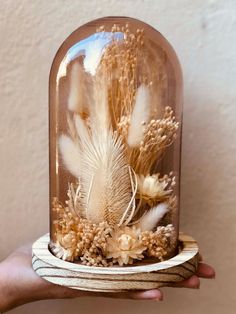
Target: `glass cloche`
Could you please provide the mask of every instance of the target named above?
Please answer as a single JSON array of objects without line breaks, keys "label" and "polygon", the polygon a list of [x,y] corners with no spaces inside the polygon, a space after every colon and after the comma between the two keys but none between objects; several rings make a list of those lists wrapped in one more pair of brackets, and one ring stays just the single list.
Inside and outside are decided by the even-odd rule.
[{"label": "glass cloche", "polygon": [[57,257],[67,261],[92,266],[112,267],[113,266],[139,265],[150,260],[161,261],[168,259],[177,253],[178,241],[180,182],[180,162],[182,115],[182,79],[180,66],[174,50],[163,36],[151,26],[135,19],[123,17],[107,17],[90,22],[77,29],[64,42],[58,51],[53,62],[50,75],[50,195],[50,250]]}]

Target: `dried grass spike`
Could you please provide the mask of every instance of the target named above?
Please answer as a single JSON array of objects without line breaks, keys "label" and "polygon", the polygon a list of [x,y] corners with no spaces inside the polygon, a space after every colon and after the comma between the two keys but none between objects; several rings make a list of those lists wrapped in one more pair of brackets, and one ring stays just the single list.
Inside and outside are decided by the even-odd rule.
[{"label": "dried grass spike", "polygon": [[77,134],[79,138],[80,141],[82,141],[89,137],[89,135],[88,128],[87,128],[85,120],[84,120],[80,117],[81,116],[76,114],[74,117],[75,129],[76,127]]},{"label": "dried grass spike", "polygon": [[73,175],[78,178],[80,174],[81,158],[81,153],[79,148],[71,139],[71,138],[65,135],[61,135],[59,139],[59,146],[62,157],[63,160],[66,167],[70,172]]},{"label": "dried grass spike", "polygon": [[85,107],[85,82],[83,77],[84,73],[84,71],[81,65],[77,62],[75,62],[72,66],[71,72],[70,87],[68,101],[68,106],[69,110],[79,113],[83,114]]},{"label": "dried grass spike", "polygon": [[145,214],[143,216],[140,220],[137,226],[143,231],[152,231],[157,225],[160,220],[168,211],[168,206],[166,203],[162,203],[156,206],[151,209]]},{"label": "dried grass spike", "polygon": [[136,98],[133,111],[131,117],[130,125],[128,135],[127,141],[130,147],[135,147],[139,145],[142,140],[144,136],[143,131],[144,133],[145,125],[150,115],[150,94],[149,89],[146,85],[141,85],[137,90]]}]

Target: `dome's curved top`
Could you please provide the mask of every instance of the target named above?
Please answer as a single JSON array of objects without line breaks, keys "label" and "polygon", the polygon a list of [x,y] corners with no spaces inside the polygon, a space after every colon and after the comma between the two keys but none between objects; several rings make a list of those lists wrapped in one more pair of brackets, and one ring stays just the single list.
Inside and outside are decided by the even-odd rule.
[{"label": "dome's curved top", "polygon": [[127,30],[131,33],[135,34],[138,30],[144,32],[145,44],[145,49],[148,54],[157,54],[162,55],[162,63],[170,63],[173,68],[173,72],[169,74],[175,76],[179,84],[182,84],[182,76],[181,69],[178,58],[173,48],[164,36],[159,32],[148,24],[136,19],[128,17],[103,17],[87,23],[77,29],[67,37],[57,52],[53,62],[50,75],[52,80],[56,79],[57,82],[62,77],[66,75],[68,65],[74,60],[79,57],[84,57],[84,67],[86,71],[93,75],[94,74],[99,63],[105,48],[114,40],[120,41],[121,42],[126,40]]}]

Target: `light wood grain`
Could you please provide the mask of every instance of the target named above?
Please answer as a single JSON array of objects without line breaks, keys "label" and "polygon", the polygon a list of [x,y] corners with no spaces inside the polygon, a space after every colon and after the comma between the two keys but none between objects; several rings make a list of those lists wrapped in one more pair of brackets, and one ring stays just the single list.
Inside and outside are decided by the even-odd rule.
[{"label": "light wood grain", "polygon": [[191,237],[181,233],[179,236],[179,244],[180,250],[179,254],[170,259],[163,262],[153,263],[146,264],[136,266],[120,267],[99,267],[87,266],[76,263],[72,263],[64,261],[54,256],[48,249],[49,239],[49,235],[47,234],[40,238],[33,244],[32,253],[32,266],[36,273],[41,277],[55,284],[69,287],[75,289],[91,291],[108,292],[114,292],[132,290],[143,290],[157,288],[163,286],[170,286],[177,282],[181,281],[188,278],[194,274],[197,270],[199,257],[198,246],[195,240]]}]

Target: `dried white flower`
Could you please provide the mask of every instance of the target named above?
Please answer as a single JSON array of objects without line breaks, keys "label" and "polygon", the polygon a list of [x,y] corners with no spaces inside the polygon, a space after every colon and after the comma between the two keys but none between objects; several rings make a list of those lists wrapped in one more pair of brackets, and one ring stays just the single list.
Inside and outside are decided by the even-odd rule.
[{"label": "dried white flower", "polygon": [[153,175],[149,175],[145,176],[143,175],[137,176],[138,184],[138,195],[137,193],[138,198],[140,198],[144,200],[151,206],[159,202],[162,202],[168,198],[172,192],[172,187],[174,186],[175,182],[175,177],[170,178],[170,176],[165,175],[165,176],[161,178],[158,173]]},{"label": "dried white flower", "polygon": [[111,238],[108,238],[107,249],[107,259],[112,258],[114,262],[118,262],[120,266],[130,264],[132,264],[134,259],[139,260],[143,259],[144,257],[142,253],[147,249],[142,243],[140,239],[141,231],[135,227],[130,227],[124,226],[126,227],[121,227],[115,228],[111,234]]}]

